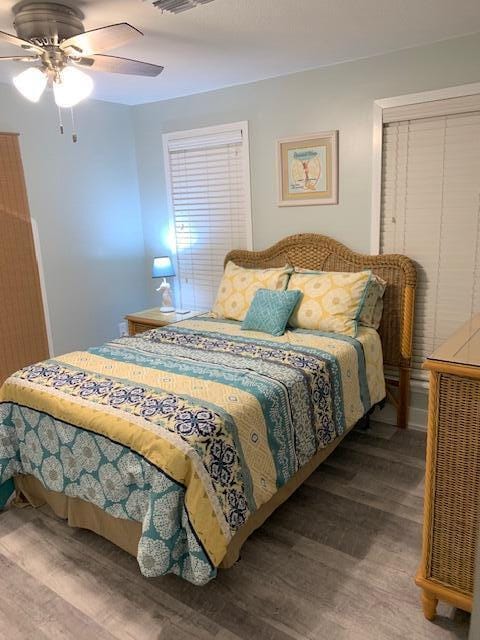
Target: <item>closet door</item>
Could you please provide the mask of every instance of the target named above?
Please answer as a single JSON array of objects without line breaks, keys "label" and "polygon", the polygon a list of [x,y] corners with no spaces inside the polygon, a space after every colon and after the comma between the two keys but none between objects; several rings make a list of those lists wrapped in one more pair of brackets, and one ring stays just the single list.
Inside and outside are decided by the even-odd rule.
[{"label": "closet door", "polygon": [[18,138],[16,134],[0,133],[0,384],[12,373],[22,367],[49,357],[49,350],[38,268],[37,262]]}]

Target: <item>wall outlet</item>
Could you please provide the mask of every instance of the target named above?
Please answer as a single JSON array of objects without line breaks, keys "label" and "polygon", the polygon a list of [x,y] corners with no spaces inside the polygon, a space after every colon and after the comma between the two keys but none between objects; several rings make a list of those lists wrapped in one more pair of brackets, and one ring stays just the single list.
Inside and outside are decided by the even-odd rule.
[{"label": "wall outlet", "polygon": [[127,322],[121,322],[118,324],[118,328],[119,336],[122,337],[128,336],[128,329]]}]

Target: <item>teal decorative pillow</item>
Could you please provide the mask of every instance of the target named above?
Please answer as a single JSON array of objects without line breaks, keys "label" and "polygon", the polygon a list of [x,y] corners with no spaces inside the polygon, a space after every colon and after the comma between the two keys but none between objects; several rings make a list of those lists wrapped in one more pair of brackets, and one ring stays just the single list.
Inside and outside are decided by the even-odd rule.
[{"label": "teal decorative pillow", "polygon": [[378,330],[380,325],[383,309],[383,297],[387,284],[388,283],[375,274],[372,274],[365,293],[363,306],[359,318],[359,323],[364,326],[371,327]]},{"label": "teal decorative pillow", "polygon": [[301,291],[296,290],[277,291],[263,288],[256,291],[241,328],[244,330],[250,330],[263,332],[275,336],[280,336],[284,334],[289,318],[298,302],[301,296]]}]

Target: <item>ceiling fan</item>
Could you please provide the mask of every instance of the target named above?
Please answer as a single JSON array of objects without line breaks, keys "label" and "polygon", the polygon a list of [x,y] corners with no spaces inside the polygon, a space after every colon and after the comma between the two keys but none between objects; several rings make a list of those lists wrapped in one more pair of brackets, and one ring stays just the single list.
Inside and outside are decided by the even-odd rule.
[{"label": "ceiling fan", "polygon": [[13,24],[17,35],[0,31],[0,42],[21,47],[22,55],[0,57],[0,61],[14,61],[33,64],[13,79],[13,83],[23,96],[34,102],[38,101],[48,85],[52,87],[56,104],[61,108],[72,107],[90,95],[93,88],[93,81],[89,75],[80,70],[82,67],[93,71],[153,77],[158,76],[163,70],[162,66],[125,58],[107,55],[102,53],[120,46],[135,38],[143,36],[142,32],[125,22],[106,26],[88,31],[83,30],[83,15],[78,9],[62,4],[50,2],[28,2],[21,3],[14,8],[15,17]]}]

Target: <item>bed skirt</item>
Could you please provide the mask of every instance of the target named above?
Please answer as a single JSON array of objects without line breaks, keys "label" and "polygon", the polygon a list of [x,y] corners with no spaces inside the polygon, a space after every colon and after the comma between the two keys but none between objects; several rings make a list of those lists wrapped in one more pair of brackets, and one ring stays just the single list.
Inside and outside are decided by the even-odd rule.
[{"label": "bed skirt", "polygon": [[[105,512],[95,505],[76,497],[71,497],[47,489],[32,475],[15,476],[16,499],[12,505],[18,507],[30,505],[37,508],[47,504],[58,517],[67,520],[69,526],[88,529],[103,537],[130,554],[136,557],[138,545],[141,535],[141,524],[136,521],[117,518]],[[313,458],[296,472],[272,497],[269,501],[262,505],[235,534],[228,545],[227,553],[219,567],[225,569],[230,568],[238,560],[242,546],[249,536],[282,504],[287,500],[290,496],[333,451],[350,430],[347,430],[343,435],[325,447],[319,450]]]}]

